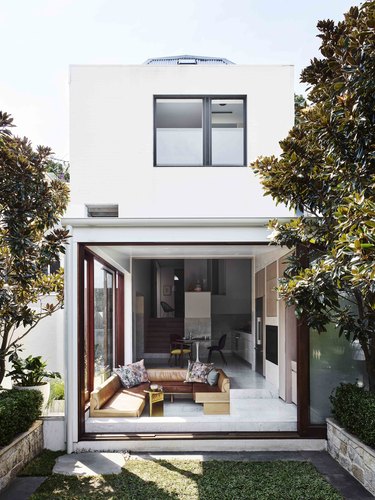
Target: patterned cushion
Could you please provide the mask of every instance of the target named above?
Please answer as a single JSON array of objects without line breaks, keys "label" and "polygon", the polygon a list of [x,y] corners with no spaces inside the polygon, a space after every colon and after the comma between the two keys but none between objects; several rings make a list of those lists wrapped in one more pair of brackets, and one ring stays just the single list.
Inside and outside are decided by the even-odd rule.
[{"label": "patterned cushion", "polygon": [[130,364],[130,366],[119,366],[119,368],[115,368],[114,371],[119,377],[123,386],[126,388],[134,387],[134,386],[138,385],[142,382],[141,377],[139,370],[138,371],[133,370],[133,369]]},{"label": "patterned cushion", "polygon": [[134,372],[140,374],[141,378],[141,382],[148,382],[149,380],[148,376],[147,371],[144,364],[144,360],[143,359],[141,360],[133,363],[126,366],[132,368]]},{"label": "patterned cushion", "polygon": [[189,360],[187,373],[185,382],[194,382],[207,383],[207,376],[209,372],[213,369],[213,363],[191,362]]}]

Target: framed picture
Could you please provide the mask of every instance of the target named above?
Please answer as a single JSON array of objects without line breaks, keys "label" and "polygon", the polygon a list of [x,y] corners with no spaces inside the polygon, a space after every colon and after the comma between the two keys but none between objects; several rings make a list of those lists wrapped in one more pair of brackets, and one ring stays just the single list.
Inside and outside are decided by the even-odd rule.
[{"label": "framed picture", "polygon": [[169,285],[164,285],[163,288],[163,295],[166,296],[170,296],[172,291],[172,287]]}]

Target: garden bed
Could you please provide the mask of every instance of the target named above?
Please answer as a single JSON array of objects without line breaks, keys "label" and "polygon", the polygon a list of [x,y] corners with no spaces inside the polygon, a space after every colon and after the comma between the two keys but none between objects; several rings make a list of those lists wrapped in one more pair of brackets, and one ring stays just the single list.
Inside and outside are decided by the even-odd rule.
[{"label": "garden bed", "polygon": [[40,454],[43,449],[43,424],[41,420],[36,420],[27,431],[19,435],[8,445],[0,449],[0,490],[6,487],[22,468],[35,457]]},{"label": "garden bed", "polygon": [[372,494],[375,495],[375,450],[364,444],[357,438],[345,430],[333,419],[327,419],[327,428],[328,450],[331,456],[335,459]]}]

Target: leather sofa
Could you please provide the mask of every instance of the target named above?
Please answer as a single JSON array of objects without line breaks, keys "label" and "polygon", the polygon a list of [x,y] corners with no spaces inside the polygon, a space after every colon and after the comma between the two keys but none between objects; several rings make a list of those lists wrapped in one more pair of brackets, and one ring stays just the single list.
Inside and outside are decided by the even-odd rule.
[{"label": "leather sofa", "polygon": [[163,386],[164,393],[172,396],[176,394],[191,394],[194,401],[203,404],[205,414],[230,414],[229,402],[230,390],[230,380],[222,370],[218,368],[219,376],[218,383],[215,387],[205,383],[185,382],[187,370],[176,368],[153,368],[147,370],[149,382],[127,389],[122,386],[118,375],[114,374],[92,392],[90,398],[90,417],[139,417],[144,409],[147,395],[144,391],[149,389],[150,382]]}]

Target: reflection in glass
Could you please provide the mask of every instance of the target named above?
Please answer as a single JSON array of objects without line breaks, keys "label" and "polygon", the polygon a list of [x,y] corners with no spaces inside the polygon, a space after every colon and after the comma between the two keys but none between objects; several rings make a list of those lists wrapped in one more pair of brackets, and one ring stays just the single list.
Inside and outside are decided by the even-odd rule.
[{"label": "reflection in glass", "polygon": [[232,99],[212,99],[211,106],[212,147],[212,165],[244,165],[244,101],[241,99],[236,100]]},{"label": "reflection in glass", "polygon": [[156,99],[156,145],[157,157],[156,161],[157,165],[176,166],[186,165],[191,166],[199,166],[203,165],[203,139],[202,116],[202,99]]},{"label": "reflection in glass", "polygon": [[113,366],[113,324],[114,320],[113,309],[113,275],[105,269],[100,263],[95,260],[94,263],[94,387],[96,387],[109,377]]},{"label": "reflection in glass", "polygon": [[325,419],[331,415],[331,408],[329,397],[334,389],[341,383],[353,383],[366,384],[365,367],[364,355],[357,340],[351,344],[344,336],[339,337],[338,331],[333,324],[327,326],[327,332],[319,334],[314,330],[310,330],[310,420],[312,424],[320,424],[325,423]]}]

